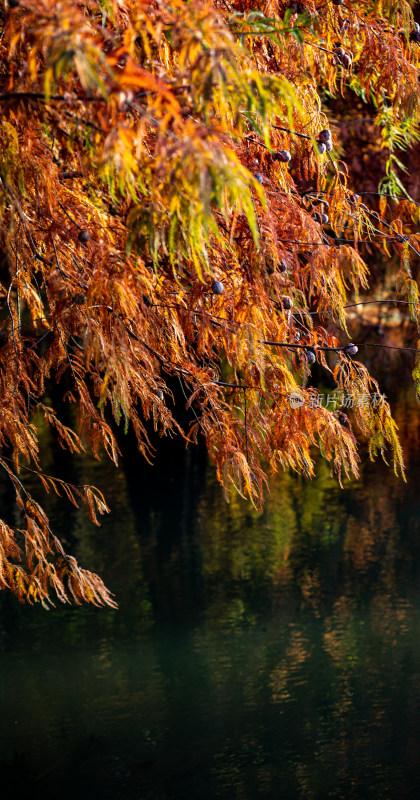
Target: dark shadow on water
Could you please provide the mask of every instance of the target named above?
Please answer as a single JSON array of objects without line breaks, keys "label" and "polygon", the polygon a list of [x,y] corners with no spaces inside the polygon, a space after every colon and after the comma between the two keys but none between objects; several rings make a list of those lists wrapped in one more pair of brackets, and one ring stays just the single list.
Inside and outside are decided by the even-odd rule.
[{"label": "dark shadow on water", "polygon": [[[407,482],[397,479],[386,465],[366,463],[359,478],[340,489],[322,462],[313,482],[291,475],[277,475],[262,515],[236,496],[227,504],[202,451],[186,451],[181,443],[166,443],[152,468],[138,459],[129,441],[124,446],[124,469],[78,461],[64,465],[78,479],[104,488],[113,512],[100,529],[93,529],[82,509],[68,516],[51,498],[49,512],[83,565],[100,573],[118,597],[119,610],[61,607],[47,613],[42,608],[21,606],[11,597],[2,597],[0,629],[0,779],[5,798],[25,793],[34,798],[126,798],[130,800],[296,799],[413,800],[420,794],[420,545],[419,527],[420,431],[417,406],[410,397],[401,397],[393,406],[407,457]],[[8,504],[8,490],[0,485],[0,501]]]}]

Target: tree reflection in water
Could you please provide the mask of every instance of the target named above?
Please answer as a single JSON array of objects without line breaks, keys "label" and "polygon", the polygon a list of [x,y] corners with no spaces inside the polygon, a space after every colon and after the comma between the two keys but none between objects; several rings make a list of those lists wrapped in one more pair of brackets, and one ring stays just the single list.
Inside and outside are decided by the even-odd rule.
[{"label": "tree reflection in water", "polygon": [[[4,792],[29,789],[34,797],[171,798],[364,798],[379,800],[417,797],[420,791],[419,498],[419,426],[417,405],[402,397],[394,407],[407,462],[406,485],[381,464],[364,464],[360,479],[340,490],[322,462],[316,479],[310,482],[291,474],[276,476],[263,515],[235,496],[228,506],[202,454],[186,452],[176,444],[162,450],[153,469],[139,463],[127,449],[124,470],[73,459],[62,463],[47,438],[44,444],[56,473],[60,464],[73,481],[95,483],[105,490],[113,512],[100,529],[93,529],[83,510],[64,511],[51,496],[49,510],[83,565],[100,572],[117,595],[120,610],[58,608],[52,612],[21,606],[11,597],[2,598],[1,658],[1,772]],[[7,487],[1,486],[1,499],[7,504]]]}]

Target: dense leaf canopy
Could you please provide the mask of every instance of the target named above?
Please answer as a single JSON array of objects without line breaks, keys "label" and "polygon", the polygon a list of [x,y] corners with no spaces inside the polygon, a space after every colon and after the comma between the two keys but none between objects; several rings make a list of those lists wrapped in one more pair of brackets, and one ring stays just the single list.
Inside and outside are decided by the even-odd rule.
[{"label": "dense leaf canopy", "polygon": [[[0,463],[16,490],[19,521],[14,529],[0,522],[0,583],[23,600],[47,602],[52,589],[62,601],[114,603],[99,577],[79,567],[51,530],[45,512],[24,486],[27,469],[37,474],[45,489],[87,503],[93,520],[107,508],[103,496],[93,486],[74,486],[44,472],[39,455],[39,420],[53,429],[59,443],[73,453],[106,451],[116,464],[119,455],[112,420],[133,427],[141,452],[150,459],[149,424],[162,434],[177,433],[192,442],[202,435],[223,486],[236,489],[260,507],[269,472],[288,468],[313,476],[313,452],[317,447],[336,475],[357,473],[357,443],[345,408],[323,407],[308,380],[316,359],[334,379],[338,397],[364,398],[353,403],[352,426],[367,440],[371,458],[391,449],[396,473],[404,468],[390,408],[348,339],[345,308],[368,283],[365,247],[398,257],[397,296],[408,304],[413,324],[418,324],[418,291],[409,263],[418,256],[417,207],[404,190],[399,150],[411,148],[418,139],[420,30],[406,1],[307,0],[301,3],[195,0],[166,3],[155,0],[8,0],[1,10],[0,175],[1,228]],[[386,161],[377,211],[354,192],[330,108],[338,97],[372,106]],[[173,381],[178,382],[193,422],[188,431],[177,420]],[[72,427],[59,417],[63,402],[75,410]],[[58,390],[62,403],[54,408]]]}]

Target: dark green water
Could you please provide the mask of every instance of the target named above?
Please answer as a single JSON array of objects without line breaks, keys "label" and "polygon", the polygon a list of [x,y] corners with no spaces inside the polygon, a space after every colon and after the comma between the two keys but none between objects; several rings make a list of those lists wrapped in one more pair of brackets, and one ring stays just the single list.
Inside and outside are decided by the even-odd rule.
[{"label": "dark green water", "polygon": [[[52,452],[49,470],[104,487],[113,512],[100,529],[93,529],[83,512],[51,504],[51,516],[83,566],[99,571],[117,596],[120,610],[22,607],[12,597],[2,596],[0,608],[0,774],[3,798],[14,797],[25,791],[35,798],[123,798],[143,800],[346,798],[377,800],[418,798],[420,791],[420,433],[418,407],[403,397],[393,408],[399,422],[407,463],[407,484],[394,477],[389,467],[367,463],[359,479],[340,490],[322,463],[315,481],[284,474],[273,482],[272,495],[262,516],[237,498],[227,505],[210,469],[201,455],[185,455],[181,447],[166,447],[152,470],[127,454],[125,470],[60,460]],[[0,499],[3,505],[9,501],[4,487]]]}]

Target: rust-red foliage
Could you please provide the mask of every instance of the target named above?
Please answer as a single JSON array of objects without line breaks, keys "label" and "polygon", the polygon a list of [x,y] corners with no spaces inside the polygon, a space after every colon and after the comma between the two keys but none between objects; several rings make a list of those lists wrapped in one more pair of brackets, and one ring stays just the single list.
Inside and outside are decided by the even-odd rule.
[{"label": "rust-red foliage", "polygon": [[[161,434],[176,432],[192,441],[202,434],[225,489],[233,486],[260,506],[269,471],[288,468],[313,475],[312,447],[318,447],[337,475],[357,473],[357,446],[354,434],[333,411],[311,402],[292,408],[290,394],[313,400],[316,391],[305,388],[311,362],[316,358],[333,374],[339,390],[371,398],[379,387],[346,343],[346,300],[368,285],[363,243],[400,256],[399,297],[410,303],[413,321],[417,323],[417,286],[410,273],[410,257],[418,251],[417,206],[409,199],[391,205],[382,197],[379,216],[352,193],[336,125],[323,98],[345,92],[368,100],[375,106],[387,159],[382,192],[396,197],[403,192],[396,150],[411,147],[417,136],[419,50],[409,4],[315,1],[300,3],[192,0],[165,4],[157,0],[62,0],[23,0],[2,3],[0,122],[1,269],[0,416],[0,464],[14,485],[22,522],[18,531],[0,523],[0,583],[23,600],[47,602],[52,589],[61,601],[114,604],[100,578],[80,568],[52,532],[44,512],[25,489],[25,468],[35,471],[46,490],[53,488],[74,503],[86,502],[93,520],[107,508],[103,496],[91,486],[75,487],[44,473],[39,458],[35,411],[55,430],[58,441],[72,452],[106,452],[116,464],[119,451],[106,415],[132,423],[142,454],[151,456],[145,424],[150,419]],[[354,423],[368,440],[371,457],[391,446],[396,471],[402,471],[402,457],[389,407],[383,398],[377,406],[369,401],[355,411]],[[174,416],[167,380],[177,375],[194,410],[194,425],[184,433]],[[75,430],[62,423],[47,398],[47,383],[67,377],[64,399],[78,411]],[[333,366],[324,358],[327,349],[336,353]]]}]

